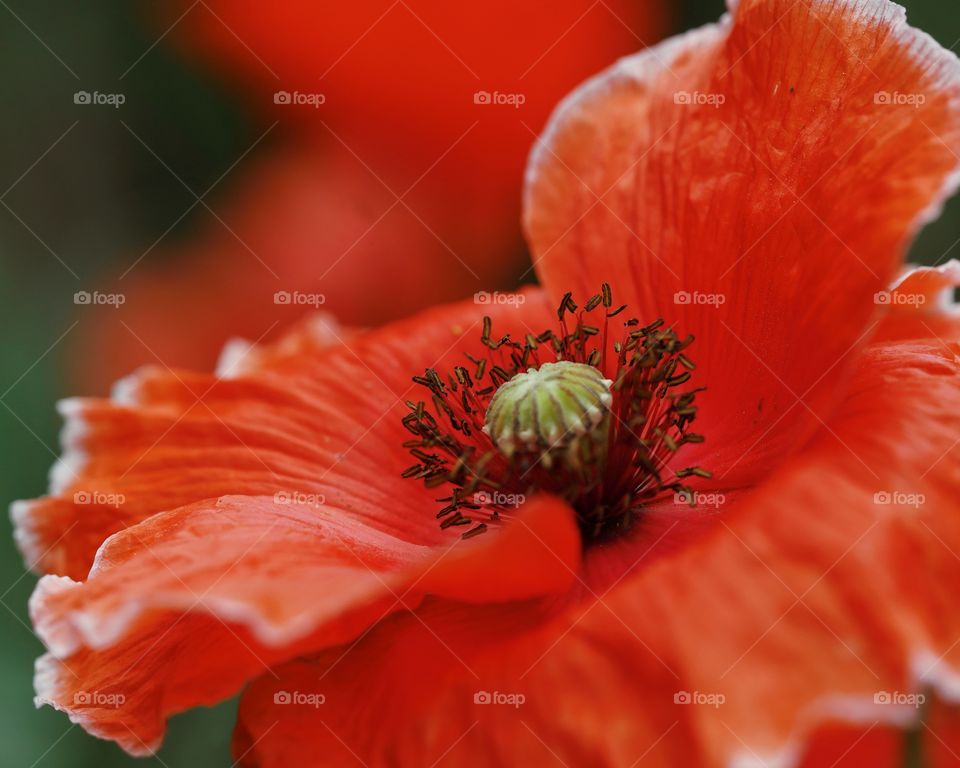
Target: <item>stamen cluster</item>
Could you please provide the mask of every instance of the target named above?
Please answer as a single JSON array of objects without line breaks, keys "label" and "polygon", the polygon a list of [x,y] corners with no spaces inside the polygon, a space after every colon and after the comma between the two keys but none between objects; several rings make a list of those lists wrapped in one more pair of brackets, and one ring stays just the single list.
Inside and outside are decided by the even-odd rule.
[{"label": "stamen cluster", "polygon": [[[709,472],[699,467],[671,470],[673,455],[685,444],[703,442],[704,437],[689,430],[698,410],[694,400],[701,388],[682,390],[696,366],[683,352],[694,341],[691,335],[681,340],[661,319],[644,326],[636,319],[622,320],[623,334],[615,341],[611,340],[610,323],[623,314],[626,304],[613,309],[610,286],[606,284],[579,309],[568,292],[558,307],[558,332],[551,329],[517,340],[508,335],[494,338],[491,318],[485,316],[480,340],[487,353],[481,356],[465,355],[470,365],[458,365],[444,377],[433,368],[412,379],[429,393],[422,400],[406,401],[410,412],[401,421],[413,437],[404,443],[417,463],[404,470],[403,477],[422,480],[428,488],[450,487],[450,495],[437,500],[445,505],[436,513],[442,529],[469,526],[464,538],[479,534],[510,517],[519,502],[540,490],[561,496],[575,509],[584,539],[592,541],[630,528],[650,503],[672,492],[692,501],[694,493],[683,481],[690,476],[711,477]],[[610,379],[609,422],[602,436],[605,444],[580,452],[577,461],[551,462],[549,450],[528,439],[531,449],[502,451],[484,430],[488,411],[497,391],[520,374],[560,360],[591,366]]]}]

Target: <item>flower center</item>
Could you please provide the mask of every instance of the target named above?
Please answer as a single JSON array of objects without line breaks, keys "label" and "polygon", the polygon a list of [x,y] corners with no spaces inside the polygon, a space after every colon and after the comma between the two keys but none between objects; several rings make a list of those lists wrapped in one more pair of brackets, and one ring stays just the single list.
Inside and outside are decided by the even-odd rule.
[{"label": "flower center", "polygon": [[[414,436],[404,444],[416,461],[402,476],[422,480],[428,488],[447,487],[450,491],[437,515],[441,528],[468,526],[466,538],[509,520],[517,507],[533,493],[548,492],[562,497],[575,509],[585,543],[627,530],[643,516],[644,508],[670,494],[685,501],[696,498],[684,481],[689,476],[711,477],[702,467],[673,468],[675,455],[685,444],[704,442],[704,437],[689,430],[697,412],[695,398],[700,389],[683,390],[695,366],[684,353],[694,337],[681,338],[660,319],[643,327],[637,319],[617,320],[626,307],[613,308],[610,288],[607,284],[580,309],[567,293],[557,311],[559,328],[517,340],[508,335],[494,339],[491,319],[485,316],[480,340],[486,354],[467,357],[471,366],[458,365],[444,378],[433,368],[412,379],[429,392],[429,398],[406,402],[410,410],[401,423]],[[611,320],[624,327],[619,338],[610,333]]]},{"label": "flower center", "polygon": [[613,398],[610,390],[613,382],[604,378],[597,368],[581,363],[559,361],[542,365],[517,374],[497,390],[487,411],[483,430],[507,459],[524,454],[550,469],[556,457],[571,469],[579,468],[596,453],[605,449],[609,430],[609,411]]}]

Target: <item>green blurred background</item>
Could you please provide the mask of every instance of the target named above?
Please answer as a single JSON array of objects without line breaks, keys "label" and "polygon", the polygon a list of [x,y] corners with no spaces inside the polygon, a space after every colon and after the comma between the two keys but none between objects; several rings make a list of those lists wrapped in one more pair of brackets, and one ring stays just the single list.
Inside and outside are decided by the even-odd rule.
[{"label": "green blurred background", "polygon": [[[188,191],[130,135],[112,109],[79,111],[71,95],[81,87],[109,91],[112,83],[128,97],[121,117],[163,157],[175,159],[177,171],[192,189],[207,189],[265,130],[215,78],[166,40],[156,41],[161,30],[149,21],[150,6],[118,0],[89,0],[81,5],[43,0],[0,0],[0,92],[5,109],[0,129],[0,254],[3,266],[0,296],[4,341],[0,367],[0,449],[4,470],[0,476],[0,501],[34,497],[46,491],[46,472],[57,456],[59,422],[52,405],[72,393],[66,362],[78,280],[86,282],[143,252],[194,201]],[[155,759],[139,761],[127,757],[115,746],[92,739],[51,708],[33,709],[32,668],[42,647],[31,631],[25,608],[36,577],[24,571],[5,520],[0,542],[0,638],[0,766],[61,767],[152,765],[171,767],[230,765],[229,742],[236,702],[174,718],[164,747]],[[909,19],[951,49],[960,42],[960,14],[944,0],[908,0]],[[952,202],[944,217],[927,229],[915,247],[912,259],[926,263],[940,262],[960,237],[960,207]],[[678,30],[716,19],[723,9],[720,0],[680,2]],[[167,242],[188,241],[205,214],[199,207],[168,232]],[[527,257],[517,248],[518,273]]]}]

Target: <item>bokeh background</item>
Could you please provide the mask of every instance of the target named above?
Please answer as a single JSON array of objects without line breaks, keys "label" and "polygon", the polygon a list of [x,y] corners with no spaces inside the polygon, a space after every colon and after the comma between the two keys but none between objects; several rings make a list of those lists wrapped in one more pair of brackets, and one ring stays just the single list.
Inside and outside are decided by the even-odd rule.
[{"label": "bokeh background", "polygon": [[[58,450],[55,400],[74,394],[106,394],[110,382],[141,363],[210,367],[227,337],[269,338],[311,305],[276,304],[276,291],[323,297],[324,306],[351,324],[373,324],[408,313],[418,306],[533,281],[519,227],[522,161],[557,97],[614,59],[662,37],[718,18],[722,0],[522,0],[476,4],[359,0],[350,4],[288,0],[268,4],[221,0],[167,2],[0,0],[0,263],[0,314],[4,335],[0,366],[0,502],[41,495]],[[25,607],[36,578],[25,570],[4,519],[0,549],[0,766],[54,767],[227,766],[235,702],[175,718],[159,756],[140,762],[82,733],[61,714],[32,705],[32,667],[42,648],[30,629]],[[951,49],[960,44],[960,13],[942,0],[906,0],[909,19]],[[953,202],[915,245],[912,260],[930,264],[948,259],[960,240],[960,206]],[[469,93],[480,90],[526,94],[522,107],[474,104]],[[324,104],[275,103],[276,92],[323,94]],[[75,103],[80,92],[122,95],[123,105]],[[122,296],[123,306],[77,303],[76,293]]]}]

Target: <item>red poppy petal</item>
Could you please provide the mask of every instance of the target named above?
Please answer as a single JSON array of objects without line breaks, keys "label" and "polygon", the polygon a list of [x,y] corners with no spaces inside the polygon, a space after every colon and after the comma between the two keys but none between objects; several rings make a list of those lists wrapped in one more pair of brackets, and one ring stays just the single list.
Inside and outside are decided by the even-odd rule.
[{"label": "red poppy petal", "polygon": [[921,712],[921,719],[906,729],[899,729],[876,722],[857,725],[849,723],[829,723],[818,729],[811,739],[798,768],[858,768],[863,765],[872,768],[896,768],[925,765],[931,768],[945,768],[960,765],[960,708],[945,703],[940,697],[926,695]]},{"label": "red poppy petal", "polygon": [[884,725],[878,722],[860,725],[838,722],[825,724],[814,733],[798,768],[858,768],[863,765],[872,768],[899,768],[906,765],[927,765],[931,768],[947,768],[960,764],[960,707],[949,705],[936,695],[925,695],[919,719],[906,730]]},{"label": "red poppy petal", "polygon": [[[904,727],[918,718],[916,695],[930,685],[949,700],[959,700],[960,622],[954,587],[960,577],[960,519],[956,501],[960,484],[960,375],[951,350],[930,341],[871,346],[860,364],[842,408],[807,451],[724,509],[722,520],[678,550],[646,557],[660,546],[644,537],[615,584],[598,562],[608,558],[608,548],[587,550],[593,563],[586,586],[600,597],[555,614],[551,604],[524,604],[483,610],[436,602],[382,625],[355,646],[283,667],[278,680],[261,677],[244,696],[234,750],[242,765],[264,768],[324,760],[324,764],[423,765],[446,754],[459,765],[534,764],[555,759],[569,766],[642,764],[661,766],[795,765],[811,735],[826,722],[891,723]],[[473,705],[477,691],[524,694],[522,707]],[[322,707],[277,706],[277,691],[324,694]],[[443,642],[424,630],[420,618]]]},{"label": "red poppy petal", "polygon": [[579,567],[580,541],[573,513],[561,502],[542,496],[522,508],[520,525],[468,541],[458,538],[433,549],[405,542],[359,522],[347,510],[247,497],[227,497],[156,515],[112,537],[101,550],[87,582],[52,576],[42,578],[30,604],[37,633],[51,652],[37,664],[37,701],[65,711],[89,732],[115,741],[132,754],[146,754],[160,745],[166,716],[193,706],[214,703],[236,692],[244,681],[291,657],[354,639],[368,627],[399,609],[415,607],[427,592],[455,600],[492,602],[523,599],[568,590]]},{"label": "red poppy petal", "polygon": [[[582,292],[605,279],[640,317],[661,318],[698,337],[690,355],[698,362],[697,382],[707,385],[699,425],[711,441],[714,470],[722,473],[762,435],[748,465],[738,464],[728,479],[732,486],[761,477],[789,446],[805,439],[834,402],[837,380],[856,359],[851,351],[865,336],[875,293],[888,285],[898,269],[906,243],[956,185],[960,138],[960,62],[926,35],[907,26],[900,6],[878,0],[743,0],[724,20],[624,60],[577,91],[557,110],[529,165],[525,220],[537,268],[548,292],[556,301],[567,290]],[[808,407],[792,407],[800,394]]]},{"label": "red poppy petal", "polygon": [[[525,126],[539,129],[553,105],[569,88],[616,57],[659,38],[668,25],[672,9],[664,4],[609,0],[598,6],[584,6],[581,0],[554,0],[546,14],[542,5],[499,0],[467,5],[425,0],[399,5],[379,1],[327,7],[305,0],[285,0],[282,13],[266,15],[253,0],[209,0],[203,8],[189,9],[189,2],[178,1],[162,8],[158,29],[173,29],[244,86],[240,93],[268,122],[277,119],[287,125],[299,123],[308,137],[329,141],[333,129],[398,192],[424,174],[414,193],[424,191],[440,203],[447,201],[451,185],[457,186],[459,225],[489,246],[499,221],[517,213],[515,197],[531,135]],[[476,91],[493,90],[522,96],[523,104],[510,115],[494,113],[473,98]],[[274,103],[273,95],[281,85],[286,91],[323,92],[327,100],[318,110]],[[474,122],[479,122],[454,151],[444,152]],[[394,181],[400,170],[410,177],[401,183]],[[472,265],[497,257],[492,252]]]},{"label": "red poppy petal", "polygon": [[[329,766],[357,764],[349,744],[335,731],[337,702],[323,694],[323,704],[310,709],[307,696],[326,689],[325,678],[315,665],[299,662],[280,668],[278,679],[260,678],[243,698],[240,723],[234,738],[234,752],[244,768],[266,768],[289,764],[309,764],[309,756],[322,754]],[[811,737],[796,768],[899,768],[903,763],[905,733],[900,729],[877,722],[859,725],[837,721],[822,724]],[[689,744],[680,744],[684,731],[679,721],[666,725],[659,739],[652,737],[650,750],[638,756],[643,758],[637,765],[663,765],[674,759],[674,764],[694,765]],[[939,761],[950,757],[951,740],[955,742],[956,724],[945,720],[939,713],[945,708],[941,706],[926,726],[937,733],[920,735],[925,744],[924,752]],[[481,732],[480,744],[454,741],[460,734],[452,733],[448,754],[461,765],[491,765],[490,752],[477,755],[472,748],[481,745],[487,713],[482,707],[474,707],[474,721]],[[538,764],[554,757],[548,745],[538,742],[538,735],[527,723],[520,739],[512,744],[510,755],[516,764],[516,755],[524,755],[530,764]],[[286,749],[278,753],[280,738],[265,749],[252,742],[254,735],[245,731],[245,723],[271,719],[266,725],[278,721],[286,737],[294,737],[285,743]],[[507,713],[524,722],[529,702],[525,701],[513,712],[507,707]],[[317,734],[317,714],[323,717],[323,729]],[[325,743],[324,752],[314,751],[316,742]],[[442,656],[450,651],[438,645],[434,650]],[[296,739],[296,733],[315,734],[307,739]],[[415,633],[414,622],[404,629]],[[299,707],[293,701],[294,691],[298,694]],[[941,762],[944,767],[957,762]]]},{"label": "red poppy petal", "polygon": [[883,293],[877,298],[893,311],[912,311],[924,314],[933,314],[953,311],[955,306],[953,299],[953,289],[960,285],[960,261],[953,259],[937,267],[912,267],[904,274],[891,291]]},{"label": "red poppy petal", "polygon": [[241,338],[233,338],[222,348],[215,372],[222,377],[233,378],[250,375],[262,370],[269,371],[272,367],[290,362],[304,356],[320,353],[332,346],[344,345],[362,332],[352,327],[344,328],[331,313],[315,312],[303,318],[289,328],[275,341],[257,344]]},{"label": "red poppy petal", "polygon": [[[926,682],[955,697],[959,692],[948,671],[956,662],[955,640],[960,633],[960,617],[948,586],[960,576],[960,524],[956,501],[960,480],[960,414],[960,373],[955,360],[957,343],[948,348],[935,341],[871,346],[838,413],[807,452],[729,508],[721,525],[674,562],[658,561],[660,573],[644,572],[608,602],[680,676],[689,689],[726,695],[720,711],[697,707],[698,736],[718,762],[730,754],[768,759],[798,754],[801,738],[823,717],[840,717],[866,722],[908,722],[918,714],[910,699]],[[640,609],[657,596],[662,602],[662,635],[639,631]]]},{"label": "red poppy petal", "polygon": [[[651,663],[642,684],[623,673],[626,664],[642,665],[650,658],[637,643],[620,659],[612,658],[602,636],[596,636],[597,645],[557,666],[559,654],[549,646],[562,642],[558,634],[546,635],[535,628],[543,622],[544,605],[527,603],[468,609],[435,601],[410,614],[397,614],[352,647],[334,649],[314,658],[301,660],[276,668],[277,678],[259,677],[242,695],[233,753],[242,768],[277,768],[290,765],[322,765],[337,768],[358,765],[403,767],[448,764],[474,768],[505,765],[627,766],[706,765],[691,758],[690,730],[667,707],[648,707],[643,718],[635,716],[636,696],[642,694],[649,704],[673,693]],[[556,674],[547,683],[524,679],[523,672],[543,664]],[[576,615],[563,618],[569,634],[577,633]]]},{"label": "red poppy petal", "polygon": [[936,696],[929,705],[928,714],[924,722],[919,729],[919,737],[923,743],[923,753],[929,761],[931,768],[946,768],[960,765],[960,706],[948,704]]},{"label": "red poppy petal", "polygon": [[866,765],[872,768],[902,768],[904,735],[900,730],[877,722],[860,725],[838,722],[824,724],[813,733],[797,768],[859,768]]},{"label": "red poppy petal", "polygon": [[952,297],[952,290],[960,284],[960,262],[953,260],[937,268],[920,267],[910,270],[891,290],[880,293],[885,311],[875,333],[876,340],[899,341],[914,339],[934,339],[946,346],[948,340],[956,340],[960,334],[960,312]]},{"label": "red poppy petal", "polygon": [[[17,539],[28,562],[37,570],[83,579],[99,546],[109,535],[154,514],[204,499],[233,494],[262,495],[299,492],[321,494],[378,528],[411,542],[430,543],[442,538],[433,515],[436,494],[399,475],[412,461],[402,444],[410,437],[399,421],[407,410],[403,399],[421,396],[411,377],[434,365],[446,370],[464,362],[464,350],[478,351],[483,315],[490,315],[498,332],[537,333],[554,323],[539,290],[516,294],[509,303],[468,302],[437,308],[368,333],[345,335],[328,326],[336,342],[326,346],[313,325],[303,325],[302,334],[244,358],[232,353],[225,362],[230,371],[243,374],[235,379],[146,368],[117,385],[113,400],[71,399],[60,405],[67,421],[62,440],[64,452],[51,477],[50,496],[13,505]],[[312,324],[327,322],[320,316]]]},{"label": "red poppy petal", "polygon": [[[496,285],[516,255],[508,249],[483,248],[486,259],[473,258],[469,268],[449,254],[446,246],[346,149],[338,152],[294,146],[256,158],[230,193],[209,201],[218,214],[191,239],[143,261],[104,290],[122,292],[127,302],[110,313],[84,306],[71,360],[73,375],[84,393],[104,393],[113,381],[140,366],[161,360],[167,366],[197,370],[211,369],[226,338],[238,334],[257,339],[296,320],[322,300],[324,308],[348,323],[378,324],[404,317],[430,304],[455,300],[482,285]],[[442,216],[428,200],[415,205],[417,215],[433,222]],[[369,276],[390,273],[390,280],[374,281]],[[417,168],[419,175],[443,150]]]}]

